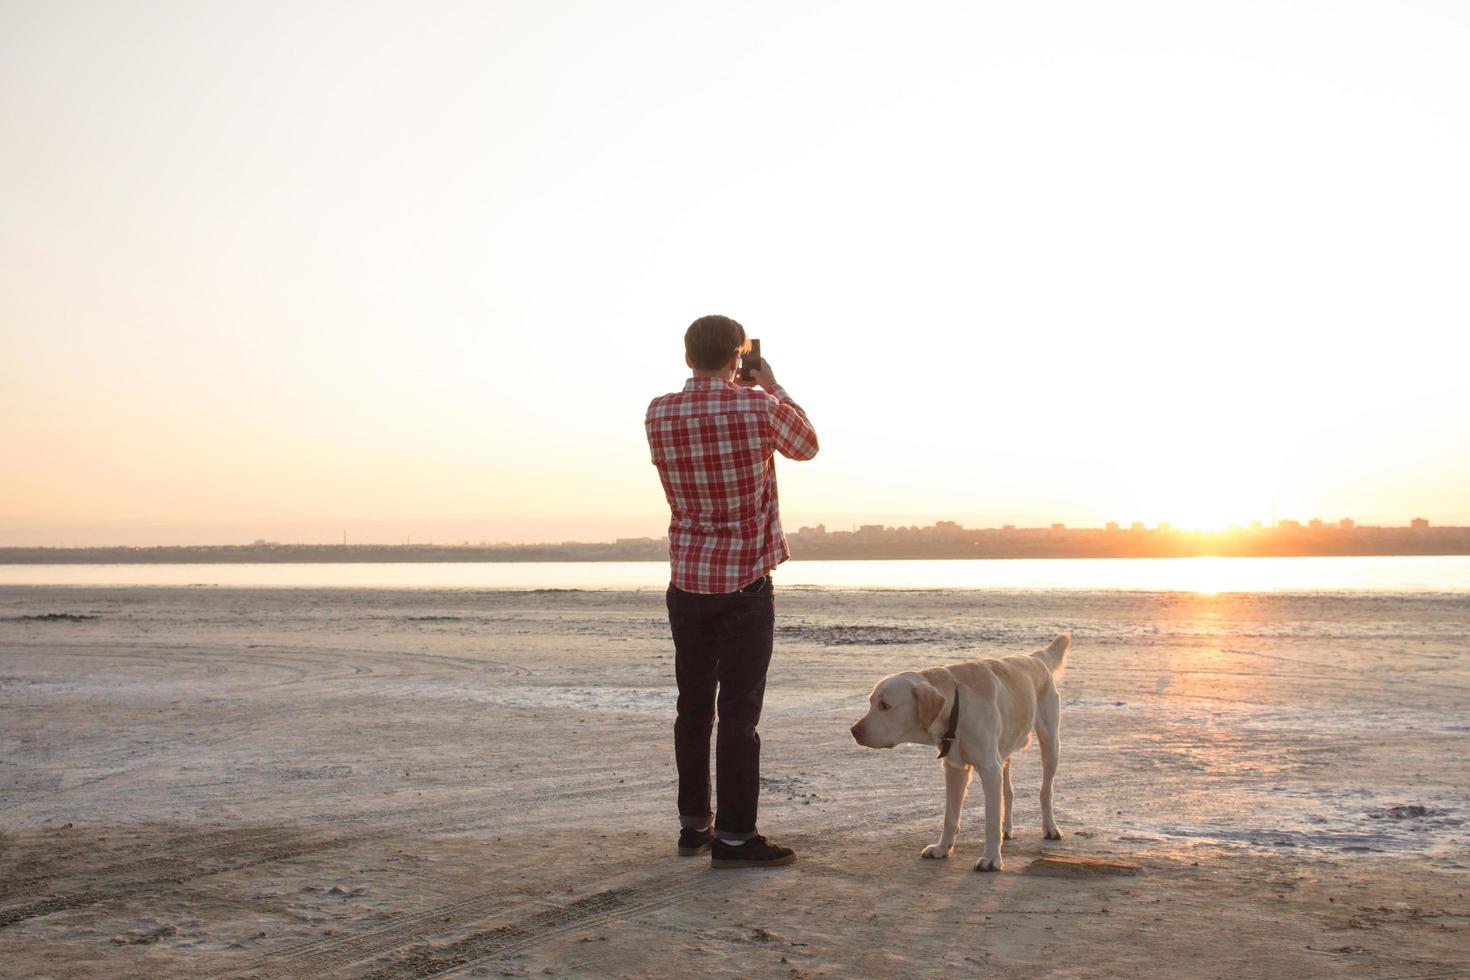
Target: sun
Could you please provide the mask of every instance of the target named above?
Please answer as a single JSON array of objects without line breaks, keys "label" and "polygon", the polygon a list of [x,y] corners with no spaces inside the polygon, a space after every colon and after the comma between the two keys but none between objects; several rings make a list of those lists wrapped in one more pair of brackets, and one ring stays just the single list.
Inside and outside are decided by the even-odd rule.
[{"label": "sun", "polygon": [[1180,529],[1214,531],[1269,518],[1271,509],[1272,479],[1266,474],[1248,472],[1238,467],[1229,468],[1204,465],[1184,468],[1172,467],[1157,473],[1144,485],[1136,488],[1133,518],[1151,524],[1166,522]]}]

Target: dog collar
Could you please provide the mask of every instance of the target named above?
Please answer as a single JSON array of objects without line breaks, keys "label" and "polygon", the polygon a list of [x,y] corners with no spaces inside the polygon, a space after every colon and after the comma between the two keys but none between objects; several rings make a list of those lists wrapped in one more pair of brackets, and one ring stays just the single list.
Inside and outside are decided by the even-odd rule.
[{"label": "dog collar", "polygon": [[940,750],[937,757],[941,759],[948,755],[956,738],[959,715],[959,690],[956,686],[954,703],[950,712],[948,728],[946,734],[940,741]]}]

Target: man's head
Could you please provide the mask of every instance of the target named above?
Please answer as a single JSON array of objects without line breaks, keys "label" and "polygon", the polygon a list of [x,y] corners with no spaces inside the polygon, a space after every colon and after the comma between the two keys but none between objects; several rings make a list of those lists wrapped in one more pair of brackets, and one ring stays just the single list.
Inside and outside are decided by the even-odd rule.
[{"label": "man's head", "polygon": [[731,318],[720,315],[708,315],[695,320],[687,329],[685,335],[686,364],[698,372],[733,372],[740,353],[744,352],[749,346],[743,326]]}]

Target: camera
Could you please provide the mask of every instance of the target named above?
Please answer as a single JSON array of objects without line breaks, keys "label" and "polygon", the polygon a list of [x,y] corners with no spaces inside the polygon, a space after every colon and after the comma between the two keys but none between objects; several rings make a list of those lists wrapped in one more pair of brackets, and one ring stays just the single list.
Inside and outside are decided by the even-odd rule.
[{"label": "camera", "polygon": [[738,378],[743,381],[753,381],[753,371],[761,367],[760,340],[752,338],[750,342],[750,350],[741,355]]}]

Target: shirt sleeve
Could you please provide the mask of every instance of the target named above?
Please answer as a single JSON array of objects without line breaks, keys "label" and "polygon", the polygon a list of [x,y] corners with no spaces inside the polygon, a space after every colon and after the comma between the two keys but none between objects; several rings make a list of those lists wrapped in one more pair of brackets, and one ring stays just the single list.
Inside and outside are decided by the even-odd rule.
[{"label": "shirt sleeve", "polygon": [[817,434],[801,407],[794,402],[786,391],[778,385],[770,394],[777,400],[771,412],[771,424],[776,448],[785,456],[794,460],[808,460],[814,457],[819,449]]},{"label": "shirt sleeve", "polygon": [[660,419],[660,399],[655,399],[649,406],[645,415],[645,432],[650,452],[650,457],[653,464],[658,465],[660,458],[660,449],[658,427]]}]

